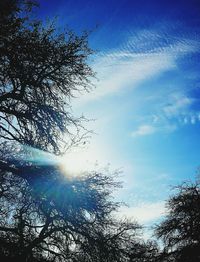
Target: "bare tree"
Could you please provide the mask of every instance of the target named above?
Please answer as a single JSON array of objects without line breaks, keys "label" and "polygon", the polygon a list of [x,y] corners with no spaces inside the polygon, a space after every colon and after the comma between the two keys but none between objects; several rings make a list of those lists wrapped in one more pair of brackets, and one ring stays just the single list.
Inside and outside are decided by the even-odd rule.
[{"label": "bare tree", "polygon": [[[138,232],[142,229],[136,222],[122,221],[118,221],[113,218],[112,213],[119,206],[111,198],[111,193],[117,186],[112,177],[113,176],[94,173],[86,176],[82,181],[78,180],[65,181],[61,183],[56,181],[45,187],[42,181],[37,182],[37,187],[31,188],[25,179],[9,174],[2,174],[0,193],[1,198],[0,207],[0,213],[1,217],[0,222],[0,255],[3,260],[9,259],[14,261],[18,259],[28,262],[37,261],[99,261],[104,262],[119,261],[142,262],[151,257],[147,252],[147,247],[143,242]],[[55,196],[48,199],[49,195]]]},{"label": "bare tree", "polygon": [[168,200],[167,205],[168,213],[166,218],[156,228],[156,235],[164,241],[164,247],[163,258],[172,259],[168,261],[186,262],[199,261],[200,257],[200,192],[200,186],[199,181],[195,183],[184,183],[177,187],[177,193]]},{"label": "bare tree", "polygon": [[153,245],[146,245],[140,238],[137,231],[141,228],[138,224],[127,221],[118,221],[113,218],[113,213],[120,205],[111,199],[112,192],[118,185],[110,174],[106,175],[99,172],[92,172],[76,179],[70,180],[65,177],[56,163],[48,163],[40,165],[31,160],[30,156],[32,151],[25,148],[33,148],[55,154],[60,154],[66,146],[66,142],[63,138],[64,133],[73,144],[82,139],[79,133],[82,126],[81,119],[73,116],[70,109],[70,100],[76,91],[88,90],[91,86],[90,78],[94,75],[88,63],[88,58],[92,52],[88,45],[88,35],[76,36],[73,32],[69,31],[59,34],[53,23],[45,27],[40,21],[30,19],[30,12],[35,4],[33,1],[17,0],[1,0],[0,6],[0,144],[0,259],[4,261],[39,262],[56,261],[82,261],[86,262],[93,261],[101,262],[122,261],[138,262],[149,261],[154,261],[152,257],[156,249]]},{"label": "bare tree", "polygon": [[[0,30],[0,141],[15,141],[47,151],[50,151],[57,154],[61,152],[65,145],[63,138],[63,133],[74,139],[80,129],[81,124],[81,120],[74,117],[70,112],[70,99],[73,95],[75,90],[78,91],[89,89],[91,85],[90,79],[94,74],[86,61],[92,52],[88,45],[88,37],[87,32],[80,37],[69,31],[59,34],[56,29],[53,22],[44,28],[41,21],[29,20],[30,14],[24,11],[31,10],[34,3],[29,1],[14,1],[1,0],[0,22],[1,25]],[[28,3],[29,9],[25,9]]]}]

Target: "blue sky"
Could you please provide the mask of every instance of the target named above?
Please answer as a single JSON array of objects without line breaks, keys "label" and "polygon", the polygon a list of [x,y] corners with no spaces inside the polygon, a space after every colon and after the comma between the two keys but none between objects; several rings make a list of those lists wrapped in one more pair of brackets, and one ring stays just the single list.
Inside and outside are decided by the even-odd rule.
[{"label": "blue sky", "polygon": [[200,0],[169,1],[135,0],[88,1],[72,0],[49,1],[39,0],[41,7],[37,14],[42,17],[59,15],[58,23],[61,27],[65,25],[79,33],[83,30],[93,30],[90,39],[90,46],[97,51],[90,63],[97,75],[98,81],[94,80],[96,87],[90,94],[85,93],[73,102],[74,112],[95,120],[87,126],[96,132],[87,148],[74,153],[71,157],[67,155],[66,160],[77,167],[86,168],[88,164],[93,164],[97,161],[100,167],[110,163],[111,169],[120,168],[123,172],[124,188],[116,194],[116,198],[125,201],[130,205],[121,209],[122,214],[136,217],[142,223],[148,224],[158,219],[164,211],[164,200],[168,198],[170,186],[189,179],[194,179],[197,169],[200,164],[200,141],[199,137],[200,125],[200,79],[199,75],[200,61]]}]

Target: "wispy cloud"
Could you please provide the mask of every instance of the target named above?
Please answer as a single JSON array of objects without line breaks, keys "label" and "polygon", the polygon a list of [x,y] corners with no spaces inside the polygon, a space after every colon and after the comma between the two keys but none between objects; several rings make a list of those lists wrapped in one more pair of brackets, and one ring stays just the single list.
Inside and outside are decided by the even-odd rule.
[{"label": "wispy cloud", "polygon": [[97,76],[99,80],[96,84],[96,89],[90,93],[81,98],[81,103],[85,103],[91,100],[94,100],[123,91],[129,88],[133,89],[143,82],[148,80],[170,70],[175,70],[177,67],[177,60],[185,55],[193,53],[199,49],[198,44],[196,40],[174,37],[168,40],[167,36],[153,30],[143,30],[132,36],[131,36],[117,49],[97,54],[93,64],[93,68],[97,72]]},{"label": "wispy cloud", "polygon": [[131,133],[131,137],[135,138],[141,136],[145,136],[152,135],[156,133],[170,133],[175,131],[176,129],[177,131],[177,125],[174,123],[168,123],[170,122],[165,119],[166,120],[161,119],[163,120],[158,120],[156,124],[155,122],[154,125],[147,124],[143,124],[139,126],[138,127],[138,128]]},{"label": "wispy cloud", "polygon": [[193,101],[193,99],[183,94],[179,93],[180,94],[174,93],[169,99],[168,104],[163,107],[163,111],[166,116],[170,117],[180,115],[181,112],[183,114],[186,110],[187,112],[188,107],[192,105]]},{"label": "wispy cloud", "polygon": [[132,137],[143,136],[154,134],[156,132],[156,128],[154,126],[150,125],[143,125],[139,126],[136,130],[131,133],[131,135]]},{"label": "wispy cloud", "polygon": [[90,93],[85,96],[85,102],[92,100],[99,99],[105,96],[113,94],[124,90],[128,88],[132,89],[142,82],[147,80],[160,74],[168,70],[175,68],[175,64],[172,57],[171,57],[166,54],[157,53],[151,54],[146,54],[141,55],[129,53],[123,52],[125,53],[109,53],[104,55],[97,58],[94,66],[94,70],[97,71],[97,75],[99,80],[96,84],[96,89]]},{"label": "wispy cloud", "polygon": [[183,24],[172,24],[168,21],[169,22],[163,23],[163,22],[150,30],[149,29],[145,29],[138,31],[134,31],[129,34],[129,38],[127,42],[123,46],[124,49],[131,50],[137,53],[153,53],[157,52],[162,53],[166,53],[170,54],[174,56],[179,56],[185,53],[191,53],[196,52],[199,48],[199,44],[198,39],[190,34],[184,33],[185,34],[180,34]]},{"label": "wispy cloud", "polygon": [[[180,34],[176,35],[176,27],[181,25],[171,25],[167,24],[157,29],[155,28],[139,30],[133,33],[131,32],[123,44],[116,49],[110,50],[97,54],[94,60],[93,67],[97,74],[98,80],[96,83],[96,88],[90,93],[85,94],[81,99],[76,101],[76,105],[79,109],[86,104],[91,101],[106,101],[106,98],[114,98],[116,94],[118,96],[123,94],[133,96],[132,104],[136,104],[133,123],[136,128],[130,131],[132,137],[152,135],[156,133],[170,133],[176,131],[180,127],[187,124],[194,124],[200,121],[200,112],[192,111],[191,108],[194,102],[194,98],[187,94],[187,85],[184,81],[184,77],[189,77],[182,74],[183,70],[180,67],[180,61],[185,61],[184,59],[199,52],[200,51],[198,39],[189,34]],[[171,81],[171,76],[176,81]],[[135,118],[139,119],[137,124]],[[137,100],[142,102],[137,104]],[[110,112],[112,118],[113,111]]]},{"label": "wispy cloud", "polygon": [[177,130],[181,126],[190,124],[194,125],[200,121],[200,113],[198,110],[194,109],[193,108],[194,103],[197,103],[197,98],[192,97],[188,95],[187,90],[180,90],[179,92],[175,92],[165,97],[165,99],[161,98],[159,102],[158,100],[158,108],[156,113],[157,114],[152,117],[153,124],[157,125],[157,130],[159,129],[163,131],[169,131],[169,132]]},{"label": "wispy cloud", "polygon": [[157,202],[141,203],[136,206],[132,207],[122,207],[120,211],[120,217],[124,217],[132,219],[136,219],[139,223],[149,223],[159,219],[163,216],[165,215],[165,202],[163,201],[159,201]]}]

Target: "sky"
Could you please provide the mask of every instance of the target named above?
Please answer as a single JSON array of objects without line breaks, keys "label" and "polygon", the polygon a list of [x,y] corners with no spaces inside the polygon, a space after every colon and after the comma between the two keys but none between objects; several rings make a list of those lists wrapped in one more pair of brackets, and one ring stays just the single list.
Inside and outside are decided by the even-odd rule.
[{"label": "sky", "polygon": [[91,128],[95,133],[91,138],[88,146],[84,149],[79,149],[65,156],[65,162],[68,167],[75,168],[74,172],[94,167],[95,164],[101,167],[108,166],[112,170],[119,170],[124,171],[120,178],[125,186],[114,195],[116,199],[127,203],[128,207],[121,207],[121,215],[136,218],[141,224],[150,225],[161,218],[164,213],[164,204],[171,192],[171,186],[180,183],[184,180],[194,180],[200,163],[200,141],[199,137],[200,125],[200,78],[199,74],[200,64],[200,0],[169,1],[141,0],[112,0],[108,1],[100,0],[68,0],[52,1],[40,0],[40,8],[37,12],[40,18],[58,16],[57,24],[62,27],[66,25],[79,34],[84,30],[92,30],[89,40],[90,47],[96,51],[89,63],[95,72],[98,79],[93,81],[96,87],[90,93],[86,93],[72,101],[74,113],[78,115],[83,114],[90,119],[95,119],[85,126]]}]

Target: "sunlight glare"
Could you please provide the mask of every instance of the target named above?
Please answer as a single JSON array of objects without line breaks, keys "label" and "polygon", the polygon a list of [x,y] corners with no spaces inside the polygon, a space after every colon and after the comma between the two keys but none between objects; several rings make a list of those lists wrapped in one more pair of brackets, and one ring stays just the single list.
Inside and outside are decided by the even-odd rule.
[{"label": "sunlight glare", "polygon": [[66,176],[71,178],[80,177],[82,176],[88,172],[95,170],[95,168],[98,164],[97,161],[98,157],[98,153],[90,150],[88,149],[84,149],[86,150],[67,153],[63,156],[60,162],[60,167],[62,171]]}]

